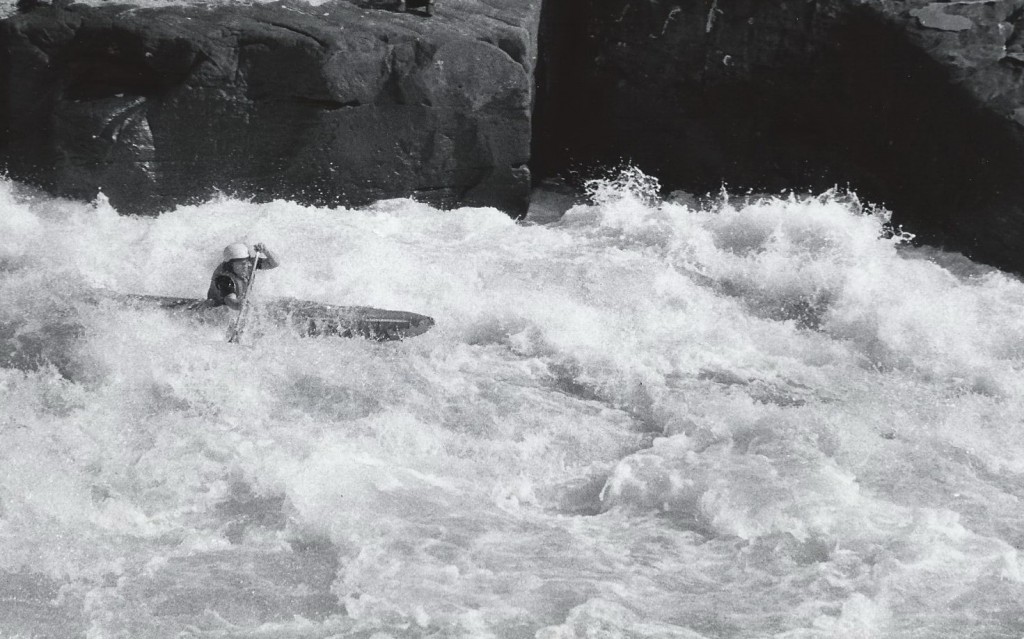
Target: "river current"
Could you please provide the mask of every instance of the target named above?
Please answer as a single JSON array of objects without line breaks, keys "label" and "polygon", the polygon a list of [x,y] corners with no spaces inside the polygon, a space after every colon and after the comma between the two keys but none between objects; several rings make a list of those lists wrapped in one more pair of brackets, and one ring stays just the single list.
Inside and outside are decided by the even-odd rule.
[{"label": "river current", "polygon": [[[592,199],[543,224],[517,223],[491,208],[439,211],[408,200],[385,201],[361,210],[323,210],[285,202],[258,204],[226,198],[148,218],[118,216],[105,201],[77,203],[35,195],[5,180],[0,188],[0,637],[176,638],[635,637],[639,638],[1016,637],[1024,635],[1024,507],[1024,284],[1014,277],[935,249],[913,247],[885,215],[848,194],[659,200],[652,180],[631,172],[593,186]],[[223,245],[262,240],[282,258],[280,269],[261,272],[252,293],[420,312],[437,319],[430,333],[401,342],[303,338],[271,326],[242,344],[227,344],[223,327],[91,297],[96,290],[202,298]]]}]

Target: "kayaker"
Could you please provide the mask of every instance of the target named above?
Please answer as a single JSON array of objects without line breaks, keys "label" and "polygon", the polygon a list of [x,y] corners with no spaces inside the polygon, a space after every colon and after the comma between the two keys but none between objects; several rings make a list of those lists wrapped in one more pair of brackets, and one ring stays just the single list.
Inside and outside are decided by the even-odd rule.
[{"label": "kayaker", "polygon": [[241,309],[241,304],[248,286],[254,259],[258,256],[257,269],[262,270],[275,268],[280,265],[274,254],[262,243],[255,244],[251,251],[245,243],[233,243],[224,248],[223,261],[213,273],[207,297],[215,306],[226,305],[235,310]]}]

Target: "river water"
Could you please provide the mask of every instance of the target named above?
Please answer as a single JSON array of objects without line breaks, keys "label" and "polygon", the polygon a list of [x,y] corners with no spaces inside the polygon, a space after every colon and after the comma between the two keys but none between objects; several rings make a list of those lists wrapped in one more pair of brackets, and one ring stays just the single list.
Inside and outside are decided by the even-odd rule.
[{"label": "river water", "polygon": [[[655,637],[1020,637],[1024,632],[1024,587],[1019,549],[1024,543],[1024,286],[1015,278],[942,251],[912,247],[884,215],[847,194],[670,201],[658,200],[651,180],[630,172],[594,186],[591,200],[544,224],[521,224],[491,209],[437,210],[403,199],[353,211],[223,199],[150,218],[120,217],[104,201],[76,203],[34,195],[4,180],[0,188],[0,637],[116,638]],[[201,297],[225,243],[263,241],[281,257],[280,269],[261,272],[253,294],[416,311],[438,320],[430,333],[401,342],[302,338],[271,326],[241,345],[226,343],[224,328],[93,298],[95,290]]]}]

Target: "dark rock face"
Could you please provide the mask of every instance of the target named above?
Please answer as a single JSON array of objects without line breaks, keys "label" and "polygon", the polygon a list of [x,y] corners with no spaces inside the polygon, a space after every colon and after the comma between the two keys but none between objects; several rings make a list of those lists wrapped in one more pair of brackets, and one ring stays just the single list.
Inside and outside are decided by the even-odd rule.
[{"label": "dark rock face", "polygon": [[713,192],[726,182],[731,190],[825,189],[849,185],[865,198],[894,210],[894,220],[924,239],[1013,271],[1024,271],[1024,65],[1024,0],[993,0],[974,2],[929,2],[918,0],[613,0],[599,3],[581,0],[546,2],[542,27],[536,129],[553,135],[534,137],[532,168],[537,179],[574,167],[611,166],[627,159],[660,179],[666,188]]},{"label": "dark rock face", "polygon": [[715,191],[725,182],[732,191],[824,190],[839,184],[895,211],[894,220],[922,238],[1016,272],[1024,269],[1024,0],[605,0],[480,0],[460,0],[435,6],[426,0],[336,0],[317,6],[289,0],[272,4],[146,8],[49,4],[22,0],[23,13],[0,22],[0,155],[10,175],[71,197],[92,198],[100,188],[122,212],[151,213],[219,191],[262,199],[283,198],[321,205],[358,205],[380,198],[412,195],[440,206],[491,205],[520,216],[527,208],[530,179],[632,161],[672,190]]},{"label": "dark rock face", "polygon": [[0,154],[12,177],[36,183],[66,197],[91,198],[101,189],[120,212],[154,213],[178,203],[207,197],[217,190],[258,199],[286,198],[320,205],[359,205],[379,198],[413,196],[440,206],[466,205],[495,206],[516,215],[526,213],[530,182],[528,167],[539,0],[491,0],[488,4],[456,3],[428,19],[422,11],[394,12],[394,7],[360,6],[339,0],[317,6],[300,3],[142,9],[126,6],[38,6],[0,23],[0,86],[6,98],[0,108]]}]

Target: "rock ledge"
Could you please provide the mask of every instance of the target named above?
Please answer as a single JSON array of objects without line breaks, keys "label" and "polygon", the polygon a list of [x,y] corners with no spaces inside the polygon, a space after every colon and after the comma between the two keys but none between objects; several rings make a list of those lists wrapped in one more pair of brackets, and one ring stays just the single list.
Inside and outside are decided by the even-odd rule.
[{"label": "rock ledge", "polygon": [[414,11],[402,13],[337,1],[315,6],[289,0],[269,4],[140,8],[131,6],[41,5],[0,22],[0,82],[7,98],[2,109],[2,159],[12,177],[40,185],[59,195],[89,199],[101,189],[120,212],[151,214],[183,202],[205,198],[218,191],[258,199],[285,198],[317,205],[360,205],[380,198],[412,196],[439,206],[471,205],[494,206],[520,216],[527,209],[530,181],[528,163],[539,0],[450,0],[431,18]]}]

